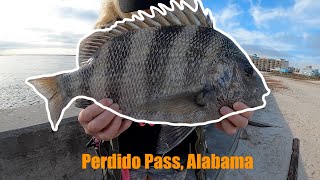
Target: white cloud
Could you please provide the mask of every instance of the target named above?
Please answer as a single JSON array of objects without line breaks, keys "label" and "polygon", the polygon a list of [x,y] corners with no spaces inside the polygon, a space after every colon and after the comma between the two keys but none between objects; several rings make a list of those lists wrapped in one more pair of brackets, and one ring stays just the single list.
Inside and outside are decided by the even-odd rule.
[{"label": "white cloud", "polygon": [[283,41],[279,39],[280,34],[270,35],[260,31],[254,30],[249,30],[242,28],[239,27],[232,30],[229,30],[229,32],[237,41],[238,42],[243,45],[249,45],[262,46],[269,49],[272,49],[280,51],[289,51],[294,49],[295,47],[293,44]]},{"label": "white cloud", "polygon": [[297,67],[299,68],[303,68],[307,66],[311,66],[310,65],[315,69],[319,69],[320,71],[320,66],[319,59],[320,61],[320,56],[310,56],[302,54],[298,55],[297,55],[291,59],[294,60],[290,62],[291,66]]},{"label": "white cloud", "polygon": [[256,25],[259,27],[265,27],[274,20],[278,20],[280,18],[284,18],[292,23],[292,25],[297,27],[302,26],[308,26],[312,27],[316,26],[320,27],[320,15],[319,11],[320,7],[320,1],[314,0],[295,0],[295,2],[293,6],[286,8],[269,8],[271,9],[259,7],[261,6],[259,5],[252,5],[251,10],[250,8],[250,13],[254,20]]},{"label": "white cloud", "polygon": [[320,1],[314,0],[295,0],[295,3],[293,9],[296,13],[304,13],[302,14],[307,13],[308,15],[308,11],[312,13],[317,13],[319,11],[320,5]]},{"label": "white cloud", "polygon": [[75,54],[75,48],[77,47],[71,48],[52,48],[54,47],[42,48],[37,47],[35,48],[30,48],[30,47],[28,48],[10,49],[1,50],[1,53],[6,54],[58,54],[71,55]]},{"label": "white cloud", "polygon": [[[308,62],[316,62],[320,60],[318,56],[312,56],[308,57],[296,56],[297,51],[316,54],[311,48],[315,49],[320,45],[315,37],[316,35],[309,31],[307,28],[312,29],[316,29],[320,27],[320,12],[318,14],[320,1],[296,0],[293,6],[286,8],[279,7],[275,8],[264,8],[259,5],[254,5],[251,2],[251,7],[249,11],[257,28],[247,29],[238,22],[243,22],[243,19],[239,19],[237,14],[233,12],[240,12],[234,10],[236,6],[230,5],[215,14],[222,14],[217,16],[217,26],[221,29],[228,33],[249,53],[256,53],[262,56],[277,58],[284,58],[295,61],[299,59]],[[283,29],[278,32],[274,32],[274,26],[283,21],[288,25],[288,29]],[[224,12],[228,12],[232,15],[226,16],[228,15],[223,16]],[[225,18],[218,19],[220,16]]]},{"label": "white cloud", "polygon": [[[91,31],[93,28],[95,17],[90,20],[83,17],[78,13],[71,17],[70,14],[77,12],[91,12],[91,17],[94,13],[98,14],[100,4],[100,0],[45,0],[30,0],[26,1],[20,0],[12,0],[8,1],[0,1],[0,20],[1,24],[0,35],[0,41],[5,42],[12,42],[24,44],[39,45],[39,48],[48,47],[48,52],[50,52],[50,45],[59,44],[63,44],[63,42],[55,41],[52,38],[49,42],[48,37],[66,32],[71,32],[75,34],[85,34]],[[26,46],[21,52],[19,52],[19,49],[14,50],[10,50],[10,52],[23,53],[28,53]],[[66,9],[65,13],[69,13],[69,16],[61,17],[61,9]],[[30,49],[30,53],[38,53],[38,49]],[[75,52],[75,48],[69,45],[69,49]],[[4,51],[0,46],[0,53],[7,52],[8,50]],[[52,53],[60,53],[56,52],[52,51]]]},{"label": "white cloud", "polygon": [[228,26],[230,28],[239,25],[239,23],[231,20],[233,20],[233,19],[241,14],[242,14],[242,10],[235,4],[228,4],[226,8],[225,8],[220,12],[214,15],[217,22],[223,26]]},{"label": "white cloud", "polygon": [[282,8],[266,9],[263,8],[259,6],[253,6],[252,8],[251,6],[250,12],[254,20],[256,25],[259,26],[265,26],[265,22],[272,20],[276,18],[282,17],[286,17],[287,15],[287,14],[286,10]]},{"label": "white cloud", "polygon": [[[244,28],[240,23],[240,19],[238,17],[244,12],[237,5],[233,4],[229,4],[219,12],[216,12],[214,15],[217,21],[217,27],[231,35],[239,44],[251,51],[247,53],[254,53],[263,54],[267,56],[277,56],[285,54],[279,52],[284,51],[288,51],[292,50],[296,47],[292,44],[282,40],[283,35],[279,33],[275,34],[267,34],[269,33],[257,30],[249,30]],[[268,19],[274,16],[275,12],[270,12],[262,18],[264,19]]]}]

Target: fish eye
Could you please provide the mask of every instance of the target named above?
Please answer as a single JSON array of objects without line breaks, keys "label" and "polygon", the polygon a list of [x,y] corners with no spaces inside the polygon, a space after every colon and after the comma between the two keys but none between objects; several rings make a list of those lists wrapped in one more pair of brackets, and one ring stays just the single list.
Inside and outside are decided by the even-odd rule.
[{"label": "fish eye", "polygon": [[250,65],[248,65],[244,68],[245,74],[247,77],[251,77],[253,74],[254,70],[252,66]]}]

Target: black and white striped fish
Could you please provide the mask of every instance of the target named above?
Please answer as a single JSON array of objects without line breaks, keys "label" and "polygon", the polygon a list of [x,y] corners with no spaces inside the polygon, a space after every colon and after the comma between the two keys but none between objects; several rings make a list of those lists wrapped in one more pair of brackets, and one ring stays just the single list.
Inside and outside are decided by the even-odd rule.
[{"label": "black and white striped fish", "polygon": [[28,81],[49,100],[49,107],[52,120],[57,121],[62,110],[72,98],[79,96],[87,96],[98,100],[109,97],[119,104],[124,114],[137,119],[143,119],[151,121],[166,121],[174,123],[197,123],[220,118],[219,109],[225,105],[230,106],[237,101],[241,101],[251,107],[262,106],[262,95],[267,92],[260,77],[255,71],[242,51],[227,37],[212,28],[196,26],[168,26],[164,27],[157,27],[131,31],[114,37],[104,44],[91,62],[72,73],[61,74],[53,77],[45,77]]}]

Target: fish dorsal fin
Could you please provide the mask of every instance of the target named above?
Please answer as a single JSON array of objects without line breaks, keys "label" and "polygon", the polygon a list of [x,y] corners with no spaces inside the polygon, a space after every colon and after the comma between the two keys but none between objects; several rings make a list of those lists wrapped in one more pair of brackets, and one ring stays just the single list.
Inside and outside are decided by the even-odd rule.
[{"label": "fish dorsal fin", "polygon": [[103,29],[96,30],[95,32],[85,37],[80,41],[77,56],[79,66],[82,66],[90,62],[91,59],[94,55],[100,48],[100,47],[110,39],[121,34],[125,33],[129,31],[147,28],[156,27],[175,25],[194,25],[212,28],[214,27],[214,19],[212,15],[209,10],[205,10],[201,1],[199,0],[187,0],[188,2],[181,0],[180,3],[176,2],[175,0],[171,0],[170,3],[171,6],[169,7],[163,4],[159,3],[159,8],[154,6],[150,7],[150,12],[140,11],[134,12],[131,19],[125,19],[121,21],[117,21],[113,24]]}]

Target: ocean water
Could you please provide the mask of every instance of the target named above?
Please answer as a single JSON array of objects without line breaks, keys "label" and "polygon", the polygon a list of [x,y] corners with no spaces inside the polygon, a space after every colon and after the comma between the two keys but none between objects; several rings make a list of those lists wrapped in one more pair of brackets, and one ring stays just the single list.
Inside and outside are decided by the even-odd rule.
[{"label": "ocean water", "polygon": [[44,74],[53,73],[65,70],[68,70],[76,68],[76,56],[41,56],[27,55],[25,56],[0,56],[0,109],[4,109],[20,107],[28,106],[40,103],[44,103],[44,100],[35,93],[32,88],[25,84],[25,79],[31,76],[35,76]]}]

